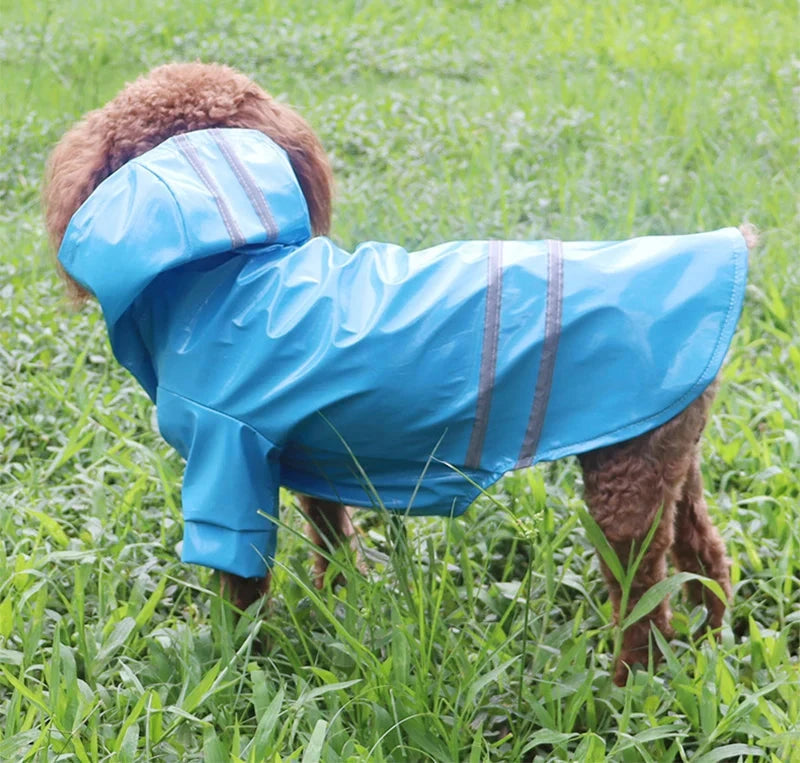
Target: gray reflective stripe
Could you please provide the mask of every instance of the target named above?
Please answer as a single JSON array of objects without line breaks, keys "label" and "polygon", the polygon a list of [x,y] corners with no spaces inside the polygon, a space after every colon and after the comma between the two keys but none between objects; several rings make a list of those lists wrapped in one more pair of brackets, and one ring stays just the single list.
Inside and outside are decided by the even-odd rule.
[{"label": "gray reflective stripe", "polygon": [[274,241],[278,235],[278,227],[264,196],[250,173],[235,153],[222,132],[218,129],[213,129],[211,133],[220,150],[249,199],[254,210],[265,229],[268,243]]},{"label": "gray reflective stripe", "polygon": [[213,196],[231,240],[231,248],[236,249],[244,245],[246,241],[214,178],[207,170],[195,148],[188,139],[184,133],[175,137],[177,145],[201,180]]},{"label": "gray reflective stripe", "polygon": [[466,455],[465,464],[466,468],[479,468],[485,438],[488,426],[492,394],[495,378],[497,360],[502,292],[502,242],[492,240],[489,244],[487,284],[482,352],[479,376],[479,389],[474,423]]},{"label": "gray reflective stripe", "polygon": [[548,404],[561,329],[563,294],[563,250],[561,241],[548,240],[546,313],[545,318],[545,334],[531,413],[516,468],[530,465],[536,452],[541,435]]}]

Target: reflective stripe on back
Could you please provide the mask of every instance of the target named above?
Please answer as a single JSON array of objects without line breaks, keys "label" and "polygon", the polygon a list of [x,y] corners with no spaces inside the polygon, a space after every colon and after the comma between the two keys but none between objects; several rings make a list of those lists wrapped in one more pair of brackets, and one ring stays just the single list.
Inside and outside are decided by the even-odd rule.
[{"label": "reflective stripe on back", "polygon": [[550,395],[557,352],[561,329],[563,294],[563,250],[561,241],[548,240],[546,315],[545,319],[545,334],[531,413],[516,468],[520,468],[530,465],[536,452],[541,435]]}]

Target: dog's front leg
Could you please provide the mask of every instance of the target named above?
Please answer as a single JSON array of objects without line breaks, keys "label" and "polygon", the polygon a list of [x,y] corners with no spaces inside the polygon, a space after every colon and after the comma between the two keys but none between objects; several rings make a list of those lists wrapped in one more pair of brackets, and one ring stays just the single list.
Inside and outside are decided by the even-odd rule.
[{"label": "dog's front leg", "polygon": [[269,573],[264,578],[244,578],[232,573],[220,572],[220,594],[233,603],[238,609],[243,611],[260,598],[268,595],[271,578]]},{"label": "dog's front leg", "polygon": [[[298,497],[308,522],[306,530],[309,538],[316,547],[330,552],[347,543],[355,556],[355,565],[360,572],[365,573],[366,568],[359,549],[357,533],[351,519],[350,510],[343,504],[302,495]],[[323,554],[314,552],[314,583],[318,589],[322,588],[329,561]],[[344,582],[340,575],[336,582]]]}]

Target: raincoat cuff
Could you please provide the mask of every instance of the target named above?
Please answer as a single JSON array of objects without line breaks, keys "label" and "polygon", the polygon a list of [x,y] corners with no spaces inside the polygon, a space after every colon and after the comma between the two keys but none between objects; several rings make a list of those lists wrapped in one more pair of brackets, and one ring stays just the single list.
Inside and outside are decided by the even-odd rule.
[{"label": "raincoat cuff", "polygon": [[265,577],[273,561],[275,550],[275,529],[238,531],[208,523],[186,520],[184,526],[184,534],[181,558],[185,562],[201,565],[247,578]]}]

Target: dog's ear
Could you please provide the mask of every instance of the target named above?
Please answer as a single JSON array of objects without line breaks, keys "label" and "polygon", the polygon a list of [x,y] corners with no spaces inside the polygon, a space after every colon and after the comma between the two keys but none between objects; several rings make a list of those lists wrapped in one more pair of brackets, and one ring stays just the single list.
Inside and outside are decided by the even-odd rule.
[{"label": "dog's ear", "polygon": [[[107,139],[102,129],[100,112],[92,112],[65,134],[53,151],[47,163],[43,193],[43,203],[46,227],[53,249],[57,252],[71,218],[101,181],[109,175]],[[58,272],[66,284],[69,295],[74,302],[79,303],[88,298],[88,293],[68,276],[57,261]]]},{"label": "dog's ear", "polygon": [[[333,182],[332,171],[323,148],[313,132],[307,127],[307,133],[297,133],[284,147],[288,155],[308,205],[312,229],[315,235],[325,235],[329,233],[331,225]],[[298,115],[294,114],[295,118],[306,124]]]}]

